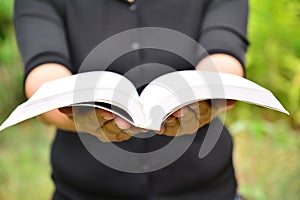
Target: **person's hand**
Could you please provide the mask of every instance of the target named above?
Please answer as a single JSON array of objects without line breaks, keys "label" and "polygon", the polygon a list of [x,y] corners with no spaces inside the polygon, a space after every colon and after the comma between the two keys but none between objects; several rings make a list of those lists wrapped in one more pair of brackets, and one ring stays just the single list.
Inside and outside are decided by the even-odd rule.
[{"label": "person's hand", "polygon": [[213,106],[206,101],[201,101],[193,103],[182,108],[176,111],[169,116],[165,121],[160,131],[156,133],[171,136],[177,136],[195,133],[198,129],[207,124],[216,116],[224,112],[233,107],[235,101],[231,100],[214,100]]},{"label": "person's hand", "polygon": [[72,120],[76,123],[76,127],[77,131],[89,133],[95,136],[100,140],[104,142],[119,142],[124,141],[129,139],[136,134],[140,132],[145,132],[145,130],[135,127],[125,120],[117,116],[112,113],[102,109],[91,109],[76,107],[75,108],[69,107],[65,107],[63,108],[59,108],[59,111],[65,114]]}]

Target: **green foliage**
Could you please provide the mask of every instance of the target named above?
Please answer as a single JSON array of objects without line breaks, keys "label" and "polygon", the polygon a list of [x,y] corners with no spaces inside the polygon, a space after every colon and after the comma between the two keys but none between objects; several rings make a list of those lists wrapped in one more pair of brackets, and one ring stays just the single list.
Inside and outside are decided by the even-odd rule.
[{"label": "green foliage", "polygon": [[0,41],[5,39],[5,38],[7,34],[6,30],[10,28],[8,27],[11,27],[13,15],[13,9],[12,5],[13,1],[5,0],[0,0]]},{"label": "green foliage", "polygon": [[248,198],[252,200],[265,200],[269,199],[276,200],[298,200],[300,196],[300,163],[299,159],[300,137],[295,131],[290,129],[286,124],[281,121],[276,122],[275,124],[261,119],[256,119],[252,121],[246,121],[242,120],[229,127],[234,132],[239,134],[235,135],[235,161],[238,178],[240,185],[240,192]]},{"label": "green foliage", "polygon": [[296,200],[300,198],[300,139],[299,135],[300,125],[300,44],[299,40],[300,32],[300,0],[278,0],[274,1],[268,0],[264,1],[254,0],[250,0],[250,7],[249,36],[250,46],[248,50],[246,69],[247,78],[256,82],[271,90],[275,95],[290,112],[292,116],[286,116],[277,112],[250,105],[239,103],[233,111],[229,113],[227,118],[230,128],[235,135],[235,142],[236,146],[235,151],[237,173],[239,178],[241,193],[251,200],[263,200],[267,199],[280,200]]},{"label": "green foliage", "polygon": [[52,137],[49,133],[50,130],[41,125],[37,120],[32,120],[29,122],[22,123],[20,126],[16,126],[1,132],[0,139],[1,144],[0,149],[0,200],[21,200],[44,199],[50,199],[53,188],[50,177],[50,167],[49,158],[50,142]]},{"label": "green foliage", "polygon": [[[290,122],[295,128],[300,127],[300,44],[299,40],[300,30],[300,22],[299,18],[300,8],[300,2],[295,0],[290,1],[284,0],[280,0],[272,1],[268,0],[264,1],[255,0],[251,0],[250,8],[251,12],[249,26],[249,39],[251,44],[248,52],[247,61],[247,77],[252,80],[268,88],[275,94],[291,113]],[[278,119],[283,116],[279,114],[274,118]]]},{"label": "green foliage", "polygon": [[0,78],[0,100],[1,104],[0,115],[0,122],[3,122],[4,120],[15,107],[25,99],[23,93],[22,84],[23,86],[23,71],[21,67],[21,63],[16,42],[15,37],[12,21],[12,13],[13,1],[5,0],[0,0]]}]

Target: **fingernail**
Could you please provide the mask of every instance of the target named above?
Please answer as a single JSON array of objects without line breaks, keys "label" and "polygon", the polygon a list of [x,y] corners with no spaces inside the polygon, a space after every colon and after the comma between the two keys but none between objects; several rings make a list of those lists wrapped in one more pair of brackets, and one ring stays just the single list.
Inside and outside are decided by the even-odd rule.
[{"label": "fingernail", "polygon": [[97,116],[100,117],[105,120],[111,120],[115,117],[114,114],[108,111],[100,109],[96,109]]},{"label": "fingernail", "polygon": [[180,116],[182,117],[187,113],[188,109],[189,108],[184,107],[181,109]]},{"label": "fingernail", "polygon": [[109,115],[101,117],[105,120],[110,120],[114,119],[114,116],[107,116]]},{"label": "fingernail", "polygon": [[182,109],[176,111],[176,112],[173,113],[173,116],[178,117],[183,117],[187,111],[188,108],[185,107],[181,108]]},{"label": "fingernail", "polygon": [[197,102],[193,103],[187,106],[189,107],[193,110],[199,109],[199,104],[200,103]]},{"label": "fingernail", "polygon": [[165,121],[168,123],[173,122],[171,121],[175,120],[175,117],[174,116],[170,116],[168,117],[167,117]]},{"label": "fingernail", "polygon": [[125,130],[125,129],[129,129],[131,126],[131,124],[123,119],[119,117],[118,117],[114,119],[115,122],[119,128]]}]

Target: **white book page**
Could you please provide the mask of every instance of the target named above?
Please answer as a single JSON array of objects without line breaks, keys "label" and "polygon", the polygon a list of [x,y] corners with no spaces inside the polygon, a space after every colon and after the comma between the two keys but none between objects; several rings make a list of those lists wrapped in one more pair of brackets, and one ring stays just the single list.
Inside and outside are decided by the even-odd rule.
[{"label": "white book page", "polygon": [[110,72],[103,72],[100,71],[96,72],[90,72],[74,75],[69,77],[63,78],[48,82],[42,85],[34,95],[27,101],[16,108],[4,123],[0,126],[0,131],[10,126],[54,109],[67,106],[78,103],[91,102],[95,101],[104,102],[115,102],[116,105],[121,105],[122,108],[126,108],[126,110],[130,116],[136,116],[135,118],[140,120],[139,124],[143,122],[144,117],[142,109],[138,102],[138,95],[135,88],[131,82],[124,77],[118,74]]},{"label": "white book page", "polygon": [[[30,118],[54,109],[81,103],[86,106],[87,102],[99,102],[110,103],[119,107],[126,111],[133,120],[135,126],[156,130],[159,130],[161,124],[168,114],[185,105],[198,100],[213,99],[234,99],[266,107],[286,113],[288,113],[270,91],[246,79],[233,75],[214,72],[201,72],[194,70],[189,70],[170,73],[162,76],[154,80],[147,86],[139,97],[133,84],[126,78],[118,74],[110,72],[91,72],[79,74],[45,83],[28,101],[17,107],[5,122],[1,125],[0,130]],[[118,112],[113,110],[117,114]]]},{"label": "white book page", "polygon": [[146,113],[148,113],[148,127],[155,129],[159,129],[161,122],[165,119],[167,115],[181,107],[197,100],[216,99],[232,99],[241,101],[266,107],[288,114],[288,113],[271,92],[253,82],[241,77],[234,75],[222,73],[191,70],[183,71],[170,73],[162,76],[154,80],[145,88],[140,97],[140,100]]}]

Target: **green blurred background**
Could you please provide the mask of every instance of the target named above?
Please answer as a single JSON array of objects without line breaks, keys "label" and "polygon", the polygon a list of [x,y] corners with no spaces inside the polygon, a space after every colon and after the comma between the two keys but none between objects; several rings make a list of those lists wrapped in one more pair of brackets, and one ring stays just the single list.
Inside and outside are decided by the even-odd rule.
[{"label": "green blurred background", "polygon": [[[300,0],[250,0],[250,6],[249,39],[251,44],[248,51],[246,68],[247,72],[247,78],[256,82],[271,90],[280,100],[285,107],[291,112],[290,116],[256,106],[243,103],[238,103],[234,110],[227,113],[226,122],[232,133],[235,141],[234,160],[241,193],[249,200],[263,200],[268,199],[277,200],[300,200],[300,54]],[[0,200],[15,200],[50,199],[53,188],[50,177],[49,158],[50,145],[54,134],[54,129],[40,124],[37,120],[33,119],[3,131],[0,135]],[[23,70],[14,35],[12,13],[13,1],[7,0],[0,0],[0,119],[1,123],[18,104],[25,100],[23,95],[22,84]]]}]

